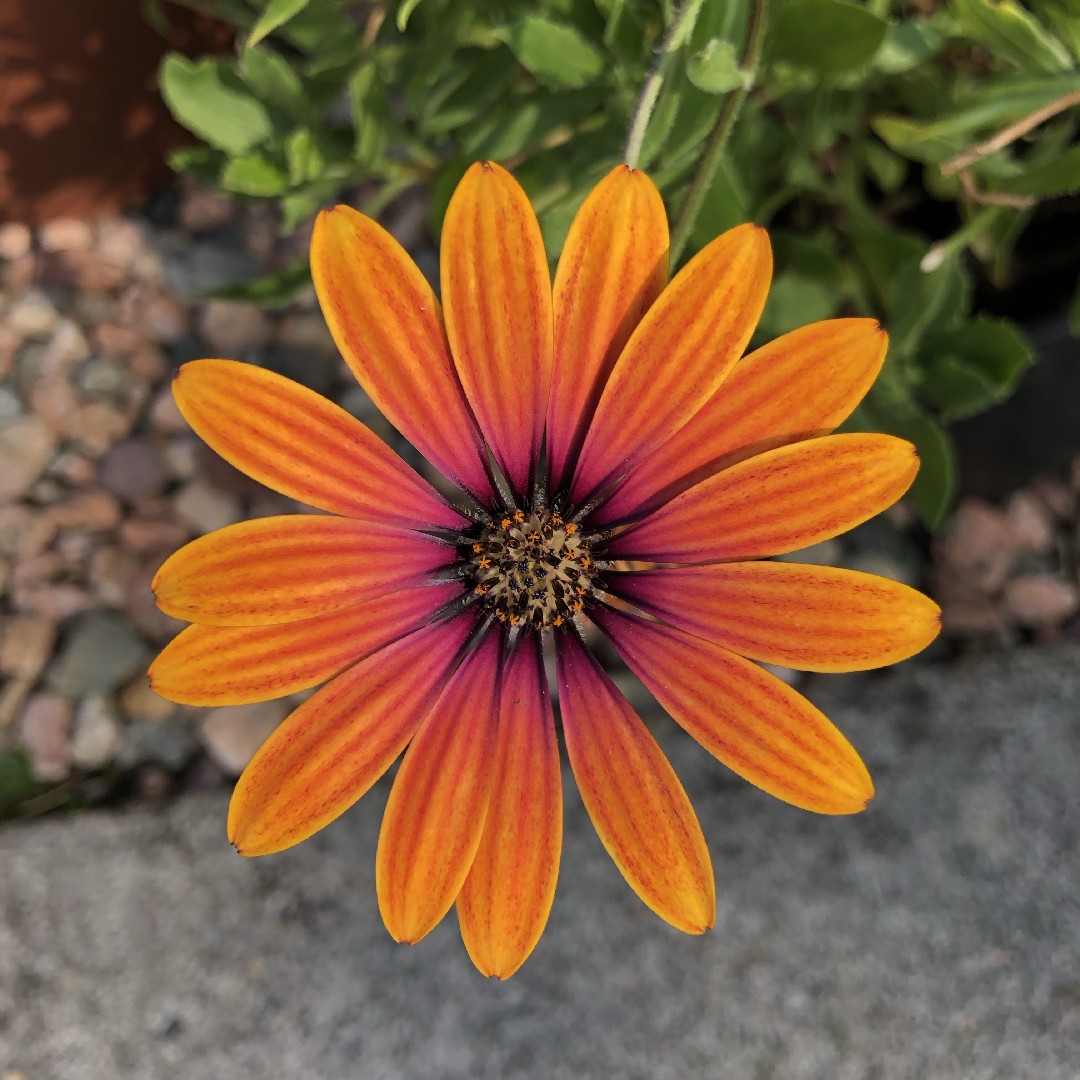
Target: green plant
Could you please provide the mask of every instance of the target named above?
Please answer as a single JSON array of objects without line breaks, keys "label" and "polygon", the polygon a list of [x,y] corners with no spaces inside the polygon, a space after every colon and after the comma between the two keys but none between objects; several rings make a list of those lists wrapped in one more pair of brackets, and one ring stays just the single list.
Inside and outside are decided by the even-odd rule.
[{"label": "green plant", "polygon": [[[1080,148],[1073,145],[1080,99],[1080,1],[1036,0],[1030,9],[1009,0],[869,0],[706,0],[545,0],[527,5],[503,0],[414,0],[361,4],[339,0],[175,0],[225,17],[237,27],[237,53],[228,59],[166,57],[160,87],[175,116],[204,141],[175,155],[175,166],[238,198],[275,200],[287,232],[345,191],[356,191],[362,210],[376,214],[411,184],[429,185],[432,231],[437,233],[449,194],[471,160],[494,157],[512,168],[536,204],[553,261],[584,193],[618,160],[628,158],[652,174],[673,213],[673,254],[680,259],[722,230],[748,218],[770,228],[776,252],[776,281],[759,333],[767,338],[809,321],[844,314],[876,315],[890,331],[892,344],[884,375],[854,421],[914,438],[925,460],[915,497],[931,526],[946,513],[955,479],[946,423],[1006,398],[1032,359],[1014,326],[971,311],[975,272],[1000,285],[1008,280],[1010,251],[1038,201],[1080,189]],[[300,267],[254,284],[243,294],[267,304],[286,300],[306,272]],[[932,236],[903,221],[930,199],[942,205],[952,233]]]}]

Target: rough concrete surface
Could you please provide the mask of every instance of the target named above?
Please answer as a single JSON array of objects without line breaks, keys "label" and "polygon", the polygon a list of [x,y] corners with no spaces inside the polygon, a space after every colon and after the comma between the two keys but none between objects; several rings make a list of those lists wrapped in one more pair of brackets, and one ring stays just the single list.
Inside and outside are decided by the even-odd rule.
[{"label": "rough concrete surface", "polygon": [[1080,1073],[1080,649],[1065,646],[943,667],[908,666],[888,676],[819,681],[815,694],[865,754],[877,781],[878,797],[864,816],[831,820],[792,810],[734,780],[668,722],[657,729],[697,807],[714,855],[720,897],[717,928],[702,939],[684,937],[656,920],[625,887],[591,830],[571,784],[561,885],[546,935],[528,964],[507,984],[483,980],[469,965],[452,917],[416,948],[397,946],[384,933],[376,907],[372,866],[386,782],[336,825],[290,853],[249,862],[233,853],[224,840],[225,797],[188,797],[167,808],[90,813],[7,827],[0,835],[0,1076],[28,1080],[265,1080],[435,1080],[525,1078],[926,1080],[1074,1080]]}]

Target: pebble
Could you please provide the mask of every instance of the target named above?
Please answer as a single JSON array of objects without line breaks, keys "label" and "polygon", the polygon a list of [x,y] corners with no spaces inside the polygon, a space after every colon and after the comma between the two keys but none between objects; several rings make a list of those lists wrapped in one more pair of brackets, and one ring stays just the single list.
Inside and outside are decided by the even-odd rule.
[{"label": "pebble", "polygon": [[65,318],[58,321],[49,339],[45,344],[38,361],[40,374],[67,377],[74,371],[76,367],[91,355],[89,343],[80,326],[73,319]]},{"label": "pebble", "polygon": [[180,717],[162,722],[136,722],[126,725],[123,730],[123,741],[117,759],[126,766],[150,764],[160,766],[172,774],[184,768],[198,750],[198,741],[190,723]]},{"label": "pebble", "polygon": [[289,705],[281,700],[259,703],[213,708],[203,715],[200,725],[202,742],[214,762],[229,776],[239,776],[257,750],[289,712]]},{"label": "pebble", "polygon": [[18,559],[33,557],[44,549],[52,537],[52,527],[38,514],[25,505],[18,504],[0,505],[0,553]]},{"label": "pebble", "polygon": [[129,433],[134,423],[134,416],[126,415],[113,404],[101,401],[94,401],[79,406],[66,424],[64,433],[84,454],[97,460],[117,441]]},{"label": "pebble", "polygon": [[145,675],[139,675],[124,688],[120,696],[120,705],[125,716],[134,721],[160,723],[167,721],[177,712],[178,706],[164,698],[152,690]]},{"label": "pebble", "polygon": [[0,672],[7,676],[33,682],[44,668],[51,654],[56,638],[56,629],[53,621],[37,616],[14,615],[0,617]]},{"label": "pebble", "polygon": [[1041,554],[1050,553],[1054,544],[1054,525],[1052,517],[1044,502],[1035,495],[1024,489],[1013,494],[1006,504],[1005,513],[1021,545],[1027,550]]},{"label": "pebble", "polygon": [[43,291],[32,289],[25,292],[9,306],[5,319],[10,329],[23,338],[45,338],[56,326],[59,316],[56,307]]},{"label": "pebble", "polygon": [[1075,584],[1061,577],[1048,573],[1034,573],[1021,575],[1009,581],[1005,588],[1003,602],[1007,616],[1018,625],[1030,629],[1049,629],[1061,626],[1080,609],[1080,591]]},{"label": "pebble", "polygon": [[235,219],[237,212],[236,205],[230,200],[210,190],[199,187],[194,187],[184,195],[180,206],[179,219],[181,227],[192,234],[200,234],[228,225]]},{"label": "pebble", "polygon": [[22,402],[13,389],[7,386],[0,385],[0,424],[4,424],[22,414],[23,410]]},{"label": "pebble", "polygon": [[170,440],[163,448],[163,457],[170,475],[173,479],[186,480],[193,479],[199,472],[199,457],[198,440],[191,437],[178,437]]},{"label": "pebble", "polygon": [[853,553],[845,562],[847,568],[884,578],[914,587],[919,585],[921,576],[919,563],[915,560],[905,561],[883,551],[869,549]]},{"label": "pebble", "polygon": [[119,749],[121,742],[121,728],[115,704],[110,697],[98,694],[89,696],[80,700],[75,710],[70,746],[71,761],[75,766],[89,770],[98,770],[109,764]]},{"label": "pebble", "polygon": [[[178,299],[156,290],[149,292],[145,290],[133,290],[128,291],[120,305],[121,316],[134,328],[159,344],[172,345],[178,342],[189,332],[190,316],[190,307]],[[125,314],[125,301],[132,304],[131,309]]]},{"label": "pebble", "polygon": [[75,699],[93,693],[110,691],[129,680],[134,674],[148,664],[152,653],[129,620],[119,613],[110,611],[93,611],[79,617],[67,633],[47,674],[49,688]]},{"label": "pebble", "polygon": [[124,610],[130,620],[146,638],[157,644],[164,644],[185,627],[185,623],[166,614],[158,608],[151,587],[152,580],[166,552],[155,556],[142,565],[131,581],[124,602]]},{"label": "pebble", "polygon": [[990,633],[1002,629],[1002,618],[995,601],[983,591],[959,579],[940,566],[934,576],[934,584],[930,592],[932,597],[940,606],[943,633],[965,636]]},{"label": "pebble", "polygon": [[100,218],[97,223],[96,249],[100,257],[106,262],[122,270],[128,271],[148,243],[147,229],[143,223],[132,219],[117,217],[113,218]]},{"label": "pebble", "polygon": [[178,237],[173,245],[163,247],[165,281],[178,296],[195,299],[250,280],[260,273],[259,263],[248,255],[235,250],[232,244],[206,240],[194,243]]},{"label": "pebble", "polygon": [[80,398],[70,380],[66,376],[52,375],[39,375],[30,385],[27,394],[29,406],[33,411],[55,434],[62,435],[66,432],[82,403]]},{"label": "pebble", "polygon": [[57,218],[42,224],[38,231],[38,242],[42,250],[51,253],[79,251],[87,251],[93,246],[93,233],[90,223],[84,220],[68,218]]},{"label": "pebble", "polygon": [[52,783],[64,780],[70,774],[72,762],[70,739],[73,717],[73,707],[71,701],[57,693],[39,692],[30,696],[23,709],[18,728],[19,741],[29,756],[33,775],[41,782]]},{"label": "pebble", "polygon": [[188,482],[174,498],[173,503],[177,516],[200,532],[209,532],[240,521],[244,514],[238,498],[214,486],[201,476]]},{"label": "pebble", "polygon": [[14,501],[22,497],[33,485],[47,465],[56,447],[56,436],[46,423],[36,416],[29,415],[15,419],[0,429],[0,502]]},{"label": "pebble", "polygon": [[190,427],[178,408],[170,385],[166,385],[156,395],[150,409],[149,418],[154,429],[168,434],[177,434],[189,432]]},{"label": "pebble", "polygon": [[989,593],[1001,588],[1020,547],[1020,542],[1015,530],[1006,515],[988,503],[976,498],[967,498],[960,503],[937,545],[938,559],[948,570],[976,589]]},{"label": "pebble", "polygon": [[317,352],[336,357],[338,353],[337,347],[321,313],[296,312],[285,315],[278,324],[274,338],[276,344],[290,348]]},{"label": "pebble", "polygon": [[55,529],[72,529],[90,532],[102,532],[114,529],[121,521],[121,511],[118,502],[108,491],[101,488],[77,493],[47,507],[42,517]]},{"label": "pebble", "polygon": [[808,564],[830,566],[839,566],[843,561],[843,554],[842,547],[839,541],[834,539],[828,539],[808,547],[778,556],[780,560]]},{"label": "pebble", "polygon": [[117,496],[130,502],[137,502],[164,490],[169,478],[166,463],[157,447],[145,439],[131,438],[116,443],[110,447],[100,459],[98,467],[98,478],[102,485]]},{"label": "pebble", "polygon": [[182,545],[191,535],[191,531],[175,521],[140,517],[136,516],[125,519],[120,526],[119,535],[121,542],[126,549],[137,554],[168,553]]},{"label": "pebble", "polygon": [[205,304],[198,320],[199,330],[212,352],[224,358],[239,356],[265,345],[271,339],[272,327],[269,319],[263,311],[251,304],[225,300],[210,300]]},{"label": "pebble", "polygon": [[19,222],[10,222],[0,225],[0,258],[11,261],[23,258],[30,253],[32,245],[32,237],[29,227]]},{"label": "pebble", "polygon": [[130,381],[127,370],[111,357],[92,357],[81,365],[76,374],[76,382],[80,390],[89,397],[100,397],[118,399],[124,399],[126,391],[130,389]]},{"label": "pebble", "polygon": [[96,549],[89,560],[88,577],[95,596],[104,604],[119,607],[123,605],[129,589],[139,570],[139,561],[133,553],[115,545],[110,545]]}]

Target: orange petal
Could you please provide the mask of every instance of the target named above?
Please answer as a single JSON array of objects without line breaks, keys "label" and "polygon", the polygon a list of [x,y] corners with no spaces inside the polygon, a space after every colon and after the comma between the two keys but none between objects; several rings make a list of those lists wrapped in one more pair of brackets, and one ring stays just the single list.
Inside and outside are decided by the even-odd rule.
[{"label": "orange petal", "polygon": [[572,634],[563,634],[557,645],[560,706],[568,755],[584,803],[602,842],[628,883],[648,907],[673,926],[688,933],[701,933],[715,923],[715,884],[708,850],[690,800],[658,744],[600,665]]},{"label": "orange petal", "polygon": [[333,513],[407,526],[441,525],[456,529],[463,521],[422,478],[368,428],[332,402],[296,382],[250,364],[224,360],[198,360],[182,366],[172,385],[177,405],[196,433],[227,461],[270,488],[308,504]]},{"label": "orange petal", "polygon": [[610,543],[608,550],[619,557],[664,562],[699,562],[739,558],[744,559],[783,554],[837,535],[873,517],[901,497],[913,481],[920,464],[912,444],[889,435],[857,433],[826,436],[776,448],[743,461],[712,476],[674,498],[636,526]]},{"label": "orange petal", "polygon": [[474,163],[463,176],[449,204],[443,226],[440,255],[442,292],[447,334],[462,386],[499,466],[518,492],[529,491],[532,471],[540,449],[550,383],[552,355],[552,302],[550,277],[539,225],[524,190],[506,170],[492,162]]},{"label": "orange petal", "polygon": [[312,239],[311,268],[316,291],[329,328],[347,364],[377,407],[397,430],[445,474],[478,496],[490,493],[480,436],[461,390],[447,347],[439,303],[424,276],[397,241],[377,223],[348,207],[339,206],[318,215]]},{"label": "orange petal", "polygon": [[380,908],[387,929],[395,940],[413,943],[425,936],[445,915],[461,890],[480,843],[492,789],[498,742],[498,688],[501,643],[497,634],[489,634],[454,674],[412,743],[396,777],[384,815],[377,851],[376,882]]},{"label": "orange petal", "polygon": [[295,709],[264,743],[241,775],[231,800],[228,818],[228,838],[244,856],[268,854],[294,845],[330,823],[357,801],[393,763],[415,733],[451,672],[456,655],[473,626],[472,618],[460,617],[437,626],[425,628],[390,645],[345,671]]},{"label": "orange petal", "polygon": [[484,975],[506,979],[523,964],[537,943],[547,922],[556,887],[562,841],[561,769],[551,704],[538,639],[535,635],[523,642],[504,672],[500,710],[498,755],[494,770],[494,784],[481,843],[456,904],[462,936],[472,961]]},{"label": "orange petal", "polygon": [[170,701],[199,706],[233,705],[269,700],[318,685],[368,655],[424,624],[437,609],[460,593],[459,585],[442,585],[400,590],[356,607],[303,621],[253,627],[191,625],[170,642],[149,668],[152,689]]},{"label": "orange petal", "polygon": [[619,357],[604,388],[583,445],[572,487],[572,501],[578,504],[638,463],[691,419],[721,383],[748,343],[765,302],[773,265],[767,233],[750,223],[723,233],[698,253],[676,276],[639,323]]},{"label": "orange petal", "polygon": [[679,431],[634,469],[606,504],[597,511],[594,520],[605,523],[635,516],[653,509],[718,470],[773,447],[828,433],[846,419],[869,389],[883,364],[889,340],[875,320],[853,318],[818,322],[788,333],[743,358],[700,411]]},{"label": "orange petal", "polygon": [[453,560],[452,549],[420,538],[419,534],[353,519],[314,515],[292,515],[258,519],[228,526],[191,542],[168,558],[151,583],[159,607],[166,613],[185,620],[219,626],[265,625],[315,617],[368,601],[399,588],[427,580],[431,572]]},{"label": "orange petal", "polygon": [[669,234],[666,214],[659,192],[646,174],[620,164],[589,193],[573,221],[560,256],[554,284],[554,357],[551,393],[548,408],[547,433],[551,490],[559,490],[569,479],[570,465],[580,448],[603,387],[617,357],[634,329],[662,290],[668,279]]},{"label": "orange petal", "polygon": [[623,574],[615,578],[614,589],[642,609],[672,625],[755,660],[804,670],[828,672],[863,670],[891,664],[910,657],[927,646],[940,631],[940,610],[933,601],[906,585],[869,574],[831,567],[780,562],[738,562]]},{"label": "orange petal", "polygon": [[843,736],[819,710],[775,676],[719,646],[672,628],[602,609],[593,615],[628,665],[676,721],[707,750],[744,779],[787,803],[822,814],[845,814],[861,811],[873,795],[873,784],[859,756]]}]

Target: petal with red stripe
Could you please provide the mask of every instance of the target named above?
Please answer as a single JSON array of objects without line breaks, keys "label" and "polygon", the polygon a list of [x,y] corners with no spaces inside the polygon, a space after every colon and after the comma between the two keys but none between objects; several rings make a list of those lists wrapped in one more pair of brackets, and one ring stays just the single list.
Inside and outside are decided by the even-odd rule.
[{"label": "petal with red stripe", "polygon": [[818,709],[777,677],[720,646],[679,630],[604,609],[594,613],[594,618],[627,663],[670,715],[709,752],[746,780],[783,801],[822,814],[846,814],[861,811],[873,795],[873,785],[866,768],[848,741]]},{"label": "petal with red stripe", "polygon": [[500,706],[499,749],[494,768],[494,785],[480,845],[456,904],[462,935],[471,959],[483,974],[505,979],[518,969],[535,947],[547,921],[556,888],[562,841],[562,807],[561,768],[539,637],[533,634],[522,643],[505,668]]},{"label": "petal with red stripe", "polygon": [[226,360],[198,360],[183,365],[172,384],[177,406],[197,434],[221,456],[254,479],[283,494],[332,513],[369,519],[395,525],[460,527],[464,519],[441,499],[434,489],[361,422],[330,401],[298,383],[253,365]]},{"label": "petal with red stripe", "polygon": [[226,527],[187,544],[164,562],[151,583],[159,608],[178,619],[221,626],[267,625],[317,617],[371,600],[405,586],[419,584],[453,560],[453,549],[426,540],[417,533],[354,519],[317,515],[293,515],[257,519]]}]

